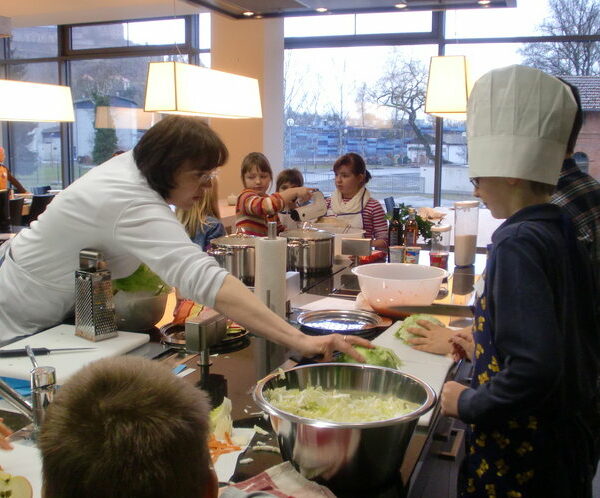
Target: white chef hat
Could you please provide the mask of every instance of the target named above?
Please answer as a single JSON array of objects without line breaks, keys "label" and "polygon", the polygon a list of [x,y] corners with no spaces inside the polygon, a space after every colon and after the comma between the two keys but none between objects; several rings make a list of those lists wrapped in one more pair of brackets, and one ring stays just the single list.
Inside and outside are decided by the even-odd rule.
[{"label": "white chef hat", "polygon": [[539,70],[525,66],[513,65],[486,73],[475,84],[469,98],[467,114],[467,128],[470,177],[512,177],[550,184],[557,182],[577,109],[577,104],[569,87],[558,79]]}]

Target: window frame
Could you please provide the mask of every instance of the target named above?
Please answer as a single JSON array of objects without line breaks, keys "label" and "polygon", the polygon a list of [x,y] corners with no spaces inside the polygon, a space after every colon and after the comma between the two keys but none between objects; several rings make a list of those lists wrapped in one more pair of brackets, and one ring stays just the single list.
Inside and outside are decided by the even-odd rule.
[{"label": "window frame", "polygon": [[[505,37],[475,38],[447,38],[446,33],[446,11],[440,11],[432,12],[432,32],[375,34],[347,35],[284,38],[284,50],[315,48],[381,46],[393,46],[431,44],[438,46],[438,55],[444,56],[446,45],[466,44],[519,43],[542,43],[566,41],[589,42],[600,42],[600,35],[550,36],[527,36]],[[443,118],[435,117],[435,145],[433,207],[441,205],[442,195],[442,188]]]}]

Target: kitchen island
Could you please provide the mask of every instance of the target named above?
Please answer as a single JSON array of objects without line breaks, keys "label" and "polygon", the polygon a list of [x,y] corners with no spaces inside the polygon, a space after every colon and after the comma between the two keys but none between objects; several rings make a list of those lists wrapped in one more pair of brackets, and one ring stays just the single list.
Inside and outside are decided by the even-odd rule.
[{"label": "kitchen island", "polygon": [[[404,459],[398,481],[392,489],[374,490],[373,497],[396,496],[453,496],[457,463],[460,459],[462,429],[453,427],[454,422],[440,416],[438,406],[431,412],[427,424],[420,424],[414,433]],[[250,391],[257,380],[255,361],[258,345],[256,338],[250,338],[248,346],[235,351],[225,352],[211,357],[211,373],[221,375],[226,379],[228,396],[233,402],[232,416],[236,427],[252,427],[256,425],[269,429],[268,423],[258,415],[259,410],[254,403]],[[302,279],[303,292],[292,303],[293,307],[319,306],[319,300],[324,298],[335,299],[347,306],[352,306],[353,294],[357,292],[356,282],[347,264],[335,264],[332,275]],[[188,355],[163,346],[156,342],[145,345],[130,353],[155,358],[172,366],[185,365],[186,369],[193,369],[184,379],[195,384],[199,383],[198,355]],[[281,462],[281,457],[273,453],[258,452],[249,448],[244,456],[253,460],[247,464],[238,464],[232,478],[234,482],[242,481]],[[461,306],[468,304],[468,293],[460,294],[467,289],[461,284],[455,293],[450,285],[444,287],[440,297]],[[15,428],[25,425],[26,420],[17,415],[6,415],[8,426]],[[441,317],[447,324],[465,324],[465,316]],[[305,360],[290,352],[292,358],[282,365],[285,369]],[[271,431],[268,436],[255,435],[265,444],[278,445]],[[457,365],[446,369],[446,378],[456,378],[458,371]],[[467,283],[475,280],[475,269],[471,268],[462,273],[468,276]],[[435,492],[429,488],[436,481],[440,487]],[[478,256],[480,265],[485,256]],[[428,258],[424,251],[420,257]],[[434,479],[430,478],[435,474],[439,476]],[[342,294],[346,299],[339,299]],[[330,306],[333,301],[326,301]]]}]

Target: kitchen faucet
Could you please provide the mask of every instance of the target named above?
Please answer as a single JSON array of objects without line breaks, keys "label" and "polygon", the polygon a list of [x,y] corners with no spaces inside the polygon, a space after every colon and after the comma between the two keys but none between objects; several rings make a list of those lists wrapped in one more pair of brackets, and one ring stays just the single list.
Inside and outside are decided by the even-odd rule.
[{"label": "kitchen faucet", "polygon": [[0,394],[7,402],[33,422],[33,430],[32,437],[35,439],[43,422],[45,410],[50,402],[52,401],[57,388],[55,368],[47,366],[34,367],[31,372],[32,402],[28,401],[0,378]]}]

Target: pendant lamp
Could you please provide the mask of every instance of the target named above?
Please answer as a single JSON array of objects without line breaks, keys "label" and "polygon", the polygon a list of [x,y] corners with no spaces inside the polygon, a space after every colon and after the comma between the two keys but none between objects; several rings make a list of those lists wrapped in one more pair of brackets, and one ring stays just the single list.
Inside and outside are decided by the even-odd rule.
[{"label": "pendant lamp", "polygon": [[26,121],[41,122],[74,121],[73,101],[70,87],[59,85],[37,83],[0,79],[0,121]]},{"label": "pendant lamp", "polygon": [[225,118],[262,118],[258,80],[243,76],[179,62],[156,62],[149,64],[144,110],[163,113]]},{"label": "pendant lamp", "polygon": [[472,85],[468,69],[466,56],[431,56],[425,106],[425,112],[435,116],[457,120],[466,120],[467,101]]}]

